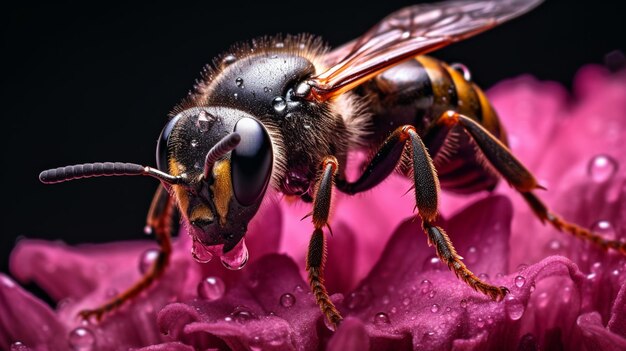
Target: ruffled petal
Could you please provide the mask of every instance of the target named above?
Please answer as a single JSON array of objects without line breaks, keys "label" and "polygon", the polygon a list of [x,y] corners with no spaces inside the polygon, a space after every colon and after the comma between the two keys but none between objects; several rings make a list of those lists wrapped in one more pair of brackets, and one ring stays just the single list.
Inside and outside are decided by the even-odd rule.
[{"label": "ruffled petal", "polygon": [[8,350],[13,343],[20,342],[26,347],[35,350],[62,350],[68,347],[66,336],[67,330],[54,313],[48,306],[24,290],[6,275],[0,273],[0,349]]}]

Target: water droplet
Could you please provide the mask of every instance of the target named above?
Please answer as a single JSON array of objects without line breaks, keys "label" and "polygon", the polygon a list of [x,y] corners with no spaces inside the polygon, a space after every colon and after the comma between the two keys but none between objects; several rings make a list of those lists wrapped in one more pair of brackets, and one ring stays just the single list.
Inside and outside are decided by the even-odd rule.
[{"label": "water droplet", "polygon": [[192,139],[190,143],[191,146],[193,147],[197,147],[199,143],[197,139]]},{"label": "water droplet", "polygon": [[433,270],[437,271],[442,270],[443,266],[439,258],[435,256],[428,258],[425,263],[424,268],[426,270]]},{"label": "water droplet", "polygon": [[145,235],[151,235],[153,233],[153,229],[150,225],[146,225],[146,227],[145,225],[143,231]]},{"label": "water droplet", "polygon": [[211,249],[205,245],[201,243],[194,238],[191,251],[192,257],[199,263],[206,263],[210,262],[213,257],[213,253]]},{"label": "water droplet", "polygon": [[244,88],[244,81],[241,77],[237,77],[235,80],[235,83],[238,87],[243,88]]},{"label": "water droplet", "polygon": [[428,295],[429,298],[433,298],[435,296],[436,292],[434,289],[430,291]]},{"label": "water droplet", "polygon": [[560,241],[556,239],[554,239],[549,242],[548,243],[548,248],[553,251],[559,251],[562,247],[562,245]]},{"label": "water droplet", "polygon": [[143,252],[140,257],[139,264],[139,271],[143,274],[145,274],[150,271],[150,270],[153,266],[159,255],[159,250],[157,249],[151,248],[153,249],[148,249]]},{"label": "water droplet", "polygon": [[263,90],[265,93],[271,93],[272,91],[272,89],[268,87],[264,87]]},{"label": "water droplet", "polygon": [[437,304],[433,304],[430,309],[432,313],[437,313],[439,310],[439,305]]},{"label": "water droplet", "polygon": [[519,288],[523,287],[525,283],[526,279],[523,276],[519,275],[514,280],[516,286]]},{"label": "water droplet", "polygon": [[606,220],[599,220],[592,225],[591,229],[594,233],[598,234],[607,240],[615,240],[616,238],[616,233],[615,228],[610,224],[612,223]]},{"label": "water droplet", "polygon": [[234,319],[235,320],[240,323],[242,323],[254,318],[255,318],[254,314],[245,306],[239,305],[241,306],[236,306],[234,310],[231,314]]},{"label": "water droplet", "polygon": [[378,312],[374,317],[374,324],[378,326],[388,325],[390,322],[389,318],[387,314],[383,312]]},{"label": "water droplet", "polygon": [[478,275],[478,277],[481,281],[485,282],[489,281],[489,275],[485,273],[482,273]]},{"label": "water droplet", "polygon": [[505,307],[507,314],[511,320],[519,320],[522,316],[525,310],[524,306],[521,302],[521,301],[512,296],[508,296],[506,300],[506,304]]},{"label": "water droplet", "polygon": [[487,324],[490,325],[494,323],[494,320],[492,316],[490,315],[488,315],[486,319]]},{"label": "water droplet", "polygon": [[281,294],[280,301],[281,306],[288,308],[293,306],[296,302],[296,300],[295,296],[289,293],[286,293],[282,295]]},{"label": "water droplet", "polygon": [[283,42],[279,42],[275,44],[275,47],[278,48],[284,48],[284,44]]},{"label": "water droplet", "polygon": [[233,96],[236,101],[238,98],[238,93],[234,93]]},{"label": "water droplet", "polygon": [[231,270],[239,270],[243,268],[246,264],[248,260],[249,256],[248,250],[245,244],[245,239],[241,239],[241,240],[230,252],[226,253],[220,257],[223,266]]},{"label": "water droplet", "polygon": [[477,262],[479,257],[479,253],[477,249],[478,248],[471,246],[473,247],[470,247],[464,257],[465,259],[465,263],[468,264],[473,264]]},{"label": "water droplet", "polygon": [[405,297],[402,301],[402,303],[404,306],[408,306],[410,304],[411,300],[409,297]]},{"label": "water droplet", "polygon": [[404,31],[401,36],[402,39],[407,39],[409,38],[411,34],[410,31]]},{"label": "water droplet", "polygon": [[461,308],[465,308],[463,309],[467,308],[467,306],[468,304],[466,299],[462,299],[460,302],[460,304]]},{"label": "water droplet", "polygon": [[479,317],[476,324],[478,328],[483,328],[485,324],[484,320],[483,319]]},{"label": "water droplet", "polygon": [[225,285],[222,279],[218,277],[206,277],[205,279],[201,280],[197,287],[198,296],[206,300],[213,301],[219,299],[224,295],[225,289]]},{"label": "water droplet", "polygon": [[385,305],[390,303],[390,299],[389,295],[384,295],[382,298],[382,303],[385,304]]},{"label": "water droplet", "polygon": [[609,155],[602,154],[594,156],[589,162],[587,171],[592,180],[599,183],[604,182],[610,179],[616,172],[619,166],[618,162]]},{"label": "water droplet", "polygon": [[536,288],[534,281],[533,284],[532,282],[529,288],[529,290],[531,293],[534,292],[534,291]]},{"label": "water droplet", "polygon": [[302,125],[304,126],[303,127],[306,129],[310,129],[311,127],[311,125],[306,123]]},{"label": "water droplet", "polygon": [[222,61],[222,64],[225,66],[229,65],[235,62],[237,59],[235,55],[230,54],[226,56],[225,56]]},{"label": "water droplet", "polygon": [[21,342],[18,341],[11,344],[10,351],[30,351],[31,349],[29,348]]},{"label": "water droplet", "polygon": [[215,119],[216,118],[205,111],[200,111],[198,114],[197,118],[196,123],[197,128],[202,132],[204,132],[208,131],[211,124]]},{"label": "water droplet", "polygon": [[95,336],[92,331],[88,329],[83,327],[79,327],[70,332],[69,337],[69,344],[72,349],[76,351],[88,351],[92,350],[95,344]]},{"label": "water droplet", "polygon": [[397,309],[395,306],[391,308],[390,312],[393,314],[397,313]]},{"label": "water droplet", "polygon": [[279,112],[283,112],[286,109],[287,105],[285,99],[279,96],[277,97],[275,97],[272,102],[272,105],[275,111]]},{"label": "water droplet", "polygon": [[590,271],[594,273],[601,273],[602,269],[602,263],[600,262],[596,262],[591,266]]},{"label": "water droplet", "polygon": [[432,289],[432,283],[427,279],[423,279],[420,285],[420,289],[423,295],[431,291]]}]

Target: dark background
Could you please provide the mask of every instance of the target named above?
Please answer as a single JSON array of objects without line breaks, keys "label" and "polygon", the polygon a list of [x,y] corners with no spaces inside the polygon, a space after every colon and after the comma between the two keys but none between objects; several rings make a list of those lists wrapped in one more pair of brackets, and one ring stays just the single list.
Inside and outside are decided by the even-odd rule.
[{"label": "dark background", "polygon": [[[228,1],[215,5],[209,0],[197,5],[137,5],[52,4],[5,8],[2,12],[2,90],[1,121],[3,205],[0,238],[0,271],[7,272],[9,253],[17,237],[60,239],[70,243],[99,242],[141,238],[145,215],[157,182],[148,178],[113,178],[72,182],[51,186],[41,185],[36,177],[42,169],[77,163],[99,161],[124,161],[153,165],[156,141],[168,112],[189,90],[203,65],[234,42],[266,34],[307,32],[321,35],[334,47],[358,36],[384,16],[411,3],[399,1],[356,2],[320,1],[298,2],[294,0],[280,4],[245,5],[238,1]],[[530,72],[539,78],[559,81],[569,86],[577,68],[588,63],[601,63],[605,54],[613,50],[625,48],[624,2],[614,1],[548,1],[530,14],[479,36],[437,52],[435,56],[451,62],[460,61],[470,66],[475,80],[486,89],[500,80]]]}]

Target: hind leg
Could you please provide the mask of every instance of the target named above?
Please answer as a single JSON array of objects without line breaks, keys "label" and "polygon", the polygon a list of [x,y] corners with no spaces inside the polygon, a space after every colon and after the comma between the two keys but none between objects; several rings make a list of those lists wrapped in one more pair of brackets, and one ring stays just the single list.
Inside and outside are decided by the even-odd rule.
[{"label": "hind leg", "polygon": [[459,114],[453,111],[446,111],[439,120],[439,124],[451,128],[457,125],[462,126],[475,142],[488,165],[492,167],[513,187],[520,193],[539,219],[543,222],[547,221],[559,231],[564,231],[577,237],[591,242],[605,249],[614,249],[626,255],[626,243],[616,240],[608,240],[590,230],[565,220],[560,216],[549,209],[531,190],[539,188],[544,188],[539,185],[534,177],[512,153],[508,148],[479,124],[470,118]]}]

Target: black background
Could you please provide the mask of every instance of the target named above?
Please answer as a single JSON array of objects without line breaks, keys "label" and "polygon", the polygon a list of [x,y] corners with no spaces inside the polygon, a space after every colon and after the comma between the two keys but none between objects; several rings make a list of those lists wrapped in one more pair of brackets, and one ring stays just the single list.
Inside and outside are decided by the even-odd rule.
[{"label": "black background", "polygon": [[[157,182],[147,178],[113,178],[72,182],[53,186],[41,185],[36,177],[42,169],[77,163],[99,161],[124,161],[153,165],[156,140],[170,109],[187,93],[204,64],[232,43],[267,34],[308,32],[321,35],[335,47],[361,34],[385,15],[411,3],[398,1],[356,2],[348,3],[293,0],[285,3],[247,5],[238,1],[222,2],[203,1],[199,4],[139,5],[51,4],[6,8],[2,11],[2,92],[1,121],[3,205],[0,238],[0,271],[6,272],[9,253],[17,237],[60,239],[70,243],[110,241],[141,238],[145,215]],[[471,68],[474,80],[486,88],[503,79],[529,72],[543,79],[557,80],[568,86],[577,69],[586,63],[601,63],[605,54],[613,50],[625,48],[624,3],[617,1],[548,1],[533,12],[489,32],[437,52],[435,56],[451,62],[463,62]]]}]

